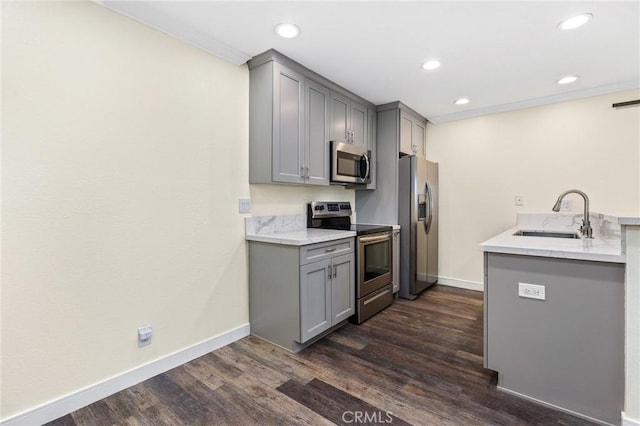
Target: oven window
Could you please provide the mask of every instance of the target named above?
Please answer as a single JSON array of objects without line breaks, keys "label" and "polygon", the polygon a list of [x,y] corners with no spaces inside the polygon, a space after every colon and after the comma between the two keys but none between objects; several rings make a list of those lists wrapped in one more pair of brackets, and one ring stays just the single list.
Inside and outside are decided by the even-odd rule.
[{"label": "oven window", "polygon": [[391,241],[388,240],[367,245],[364,248],[364,257],[365,275],[364,280],[367,282],[385,274],[391,273]]},{"label": "oven window", "polygon": [[341,176],[360,177],[360,158],[362,157],[353,154],[341,151],[337,151],[337,174]]}]

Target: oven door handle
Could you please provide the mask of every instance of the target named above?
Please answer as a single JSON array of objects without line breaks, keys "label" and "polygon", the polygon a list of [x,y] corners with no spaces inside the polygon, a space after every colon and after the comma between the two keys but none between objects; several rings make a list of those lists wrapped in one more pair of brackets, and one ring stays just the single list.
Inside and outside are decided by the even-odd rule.
[{"label": "oven door handle", "polygon": [[360,243],[363,244],[367,244],[384,241],[387,240],[391,241],[391,235],[385,235],[363,236],[362,236],[358,238]]}]

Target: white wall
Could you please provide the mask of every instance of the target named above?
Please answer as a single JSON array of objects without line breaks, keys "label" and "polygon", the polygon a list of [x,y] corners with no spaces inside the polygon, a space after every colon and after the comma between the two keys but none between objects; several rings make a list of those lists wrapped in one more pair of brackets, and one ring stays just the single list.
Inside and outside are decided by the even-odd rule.
[{"label": "white wall", "polygon": [[320,187],[302,187],[283,185],[274,185],[252,184],[250,189],[252,204],[252,216],[306,214],[306,203],[313,201],[350,201],[355,209],[355,190],[347,190],[340,186]]},{"label": "white wall", "polygon": [[[551,105],[427,126],[427,158],[440,164],[440,275],[454,280],[483,282],[483,271],[481,242],[515,225],[517,212],[550,212],[557,197],[564,190],[575,188],[585,191],[590,198],[592,211],[617,215],[637,216],[640,212],[640,107],[613,109],[611,103],[639,99],[640,91],[636,90]],[[575,212],[582,212],[582,198],[571,194]],[[516,195],[523,195],[525,205],[517,208],[513,202]]]},{"label": "white wall", "polygon": [[[248,323],[247,265],[243,215],[238,214],[238,198],[251,197],[253,215],[302,214],[308,200],[331,199],[353,201],[354,192],[340,187],[320,188],[248,184],[248,104],[249,76],[246,67],[232,65],[92,3],[64,2],[2,2],[2,277],[1,418],[6,419],[101,382]],[[136,328],[151,323],[155,331],[152,345],[137,349]]]},{"label": "white wall", "polygon": [[[248,196],[248,69],[230,64],[92,3],[2,2],[2,170],[2,415],[3,419],[249,322],[244,219],[237,211],[237,198]],[[136,328],[151,323],[156,331],[151,346],[137,349]]]}]

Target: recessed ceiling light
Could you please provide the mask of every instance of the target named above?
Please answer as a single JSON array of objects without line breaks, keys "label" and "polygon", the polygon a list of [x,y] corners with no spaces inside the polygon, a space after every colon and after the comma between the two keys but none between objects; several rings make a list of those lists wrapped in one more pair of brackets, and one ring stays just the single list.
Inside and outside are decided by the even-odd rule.
[{"label": "recessed ceiling light", "polygon": [[422,68],[426,70],[433,70],[439,68],[441,64],[439,61],[435,60],[430,60],[426,62],[425,61],[422,65]]},{"label": "recessed ceiling light", "polygon": [[301,31],[299,27],[293,24],[281,23],[276,26],[274,30],[276,34],[284,38],[294,38],[299,35]]},{"label": "recessed ceiling light", "polygon": [[467,98],[459,98],[461,99],[457,99],[455,102],[456,105],[464,105],[469,103],[471,101]]},{"label": "recessed ceiling light", "polygon": [[562,78],[557,81],[558,84],[567,84],[575,82],[579,77],[576,75],[569,75],[571,76],[566,76]]},{"label": "recessed ceiling light", "polygon": [[574,29],[579,27],[585,24],[593,18],[593,15],[590,13],[584,13],[572,17],[565,20],[561,22],[557,27],[564,30]]}]

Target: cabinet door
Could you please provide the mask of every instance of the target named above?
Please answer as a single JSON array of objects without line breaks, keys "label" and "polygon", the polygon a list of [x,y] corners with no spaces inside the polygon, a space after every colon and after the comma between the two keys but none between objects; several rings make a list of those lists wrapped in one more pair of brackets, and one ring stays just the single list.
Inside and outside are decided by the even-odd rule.
[{"label": "cabinet door", "polygon": [[367,108],[363,105],[351,99],[350,104],[349,123],[348,125],[349,129],[352,133],[352,143],[356,144],[365,145],[367,144],[367,132],[368,128],[367,123],[368,115]]},{"label": "cabinet door", "polygon": [[302,183],[304,174],[301,169],[303,156],[303,104],[304,100],[303,81],[303,76],[279,64],[274,63],[273,135],[273,181],[288,183]]},{"label": "cabinet door", "polygon": [[354,254],[339,256],[332,258],[332,263],[331,265],[333,272],[331,283],[332,311],[332,324],[334,325],[348,318],[355,313],[355,285]]},{"label": "cabinet door", "polygon": [[308,169],[306,183],[318,185],[329,185],[329,114],[330,90],[323,86],[306,78],[305,86],[305,165]]},{"label": "cabinet door", "polygon": [[413,143],[414,139],[413,134],[413,117],[405,114],[401,111],[400,114],[400,152],[409,155],[413,154]]},{"label": "cabinet door", "polygon": [[336,92],[331,92],[331,140],[346,142],[351,141],[348,134],[349,130],[349,99],[342,95]]},{"label": "cabinet door", "polygon": [[330,260],[326,260],[306,265],[300,267],[300,311],[301,331],[300,342],[302,343],[330,328],[332,324],[331,303],[331,280],[333,271]]},{"label": "cabinet door", "polygon": [[417,154],[424,155],[425,153],[425,123],[415,120],[414,124],[413,141],[414,152]]}]

